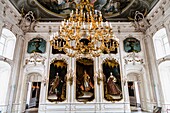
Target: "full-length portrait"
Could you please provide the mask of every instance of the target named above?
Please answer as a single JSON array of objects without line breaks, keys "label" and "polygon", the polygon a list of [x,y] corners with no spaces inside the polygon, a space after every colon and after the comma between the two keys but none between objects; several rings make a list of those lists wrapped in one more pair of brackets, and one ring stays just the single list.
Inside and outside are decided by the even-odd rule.
[{"label": "full-length portrait", "polygon": [[47,97],[49,101],[53,102],[54,101],[64,101],[66,97],[66,78],[67,68],[67,64],[62,60],[58,60],[54,61],[52,64],[51,62],[50,69],[49,81],[48,88],[48,97]]},{"label": "full-length portrait", "polygon": [[120,72],[119,63],[114,59],[110,60],[106,59],[108,60],[105,60],[102,66],[103,66],[103,78],[104,82],[103,80],[104,85],[103,83],[104,89],[104,98],[109,101],[118,101],[122,99],[122,94],[121,79]]},{"label": "full-length portrait", "polygon": [[93,60],[85,58],[81,58],[83,59],[78,59],[76,62],[76,99],[81,102],[83,102],[92,101],[94,98],[94,82],[93,77],[94,79],[93,75],[94,76],[93,64]]}]

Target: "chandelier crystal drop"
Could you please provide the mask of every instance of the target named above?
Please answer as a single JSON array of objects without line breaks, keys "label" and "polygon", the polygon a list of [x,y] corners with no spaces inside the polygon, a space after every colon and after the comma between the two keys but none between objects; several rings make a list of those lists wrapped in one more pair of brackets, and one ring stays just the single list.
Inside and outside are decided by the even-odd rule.
[{"label": "chandelier crystal drop", "polygon": [[77,56],[78,55],[89,55],[93,57],[97,57],[100,56],[105,50],[108,54],[109,53],[119,47],[118,41],[113,32],[111,24],[108,22],[103,22],[103,19],[101,11],[95,10],[94,9],[93,5],[87,0],[81,0],[81,2],[80,3],[76,5],[76,10],[71,12],[70,15],[69,19],[62,21],[58,31],[51,36],[50,44],[52,45],[54,49],[61,51],[63,50],[68,56],[73,57]]}]

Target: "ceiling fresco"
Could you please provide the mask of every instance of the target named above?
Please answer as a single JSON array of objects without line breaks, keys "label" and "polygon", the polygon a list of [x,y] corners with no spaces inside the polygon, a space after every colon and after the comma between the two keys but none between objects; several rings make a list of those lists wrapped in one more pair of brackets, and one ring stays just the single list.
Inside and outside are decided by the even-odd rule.
[{"label": "ceiling fresco", "polygon": [[[38,17],[40,21],[60,21],[64,19],[65,18],[67,18],[72,10],[75,10],[76,6],[80,1],[81,0],[10,0],[13,5],[15,6],[18,11],[24,15],[24,13],[26,13],[31,10],[32,11],[34,12],[34,15],[37,19]],[[159,0],[89,0],[92,5],[94,6],[95,10],[100,10],[104,16],[105,19],[109,21],[131,21],[127,18],[129,17],[133,18],[135,13],[135,11],[139,11],[143,13],[149,12]]]}]

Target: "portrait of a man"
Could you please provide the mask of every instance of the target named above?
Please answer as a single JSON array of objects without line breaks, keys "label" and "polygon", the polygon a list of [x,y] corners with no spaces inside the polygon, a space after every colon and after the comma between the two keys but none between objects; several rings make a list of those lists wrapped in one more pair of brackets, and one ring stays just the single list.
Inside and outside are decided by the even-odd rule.
[{"label": "portrait of a man", "polygon": [[27,52],[30,53],[35,53],[33,52],[40,53],[45,53],[46,49],[46,41],[42,38],[34,38],[28,42]]},{"label": "portrait of a man", "polygon": [[66,98],[66,77],[67,69],[67,65],[64,61],[60,60],[55,60],[52,64],[51,62],[50,69],[49,81],[48,88],[48,94],[47,99],[52,102],[54,101],[57,102],[59,101],[60,102],[65,100]]},{"label": "portrait of a man", "polygon": [[78,59],[76,62],[76,98],[79,102],[83,102],[92,101],[94,98],[94,82],[93,77],[94,79],[93,75],[94,76],[93,64],[93,60],[85,58],[81,58],[83,59]]}]

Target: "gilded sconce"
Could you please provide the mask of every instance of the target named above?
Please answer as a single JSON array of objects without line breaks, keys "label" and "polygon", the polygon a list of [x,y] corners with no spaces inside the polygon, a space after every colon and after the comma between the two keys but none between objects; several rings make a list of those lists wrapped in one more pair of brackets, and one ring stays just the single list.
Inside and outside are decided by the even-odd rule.
[{"label": "gilded sconce", "polygon": [[97,78],[97,84],[100,85],[100,82],[103,81],[103,78],[99,75],[103,73],[100,71],[96,74],[98,75]]},{"label": "gilded sconce", "polygon": [[68,79],[68,80],[70,83],[71,86],[73,82],[73,76],[70,76]]},{"label": "gilded sconce", "polygon": [[73,72],[74,71],[70,70],[68,78],[68,82],[70,83],[71,86],[73,83]]},{"label": "gilded sconce", "polygon": [[104,80],[101,78],[103,77],[97,77],[97,84],[100,85],[100,81]]}]

